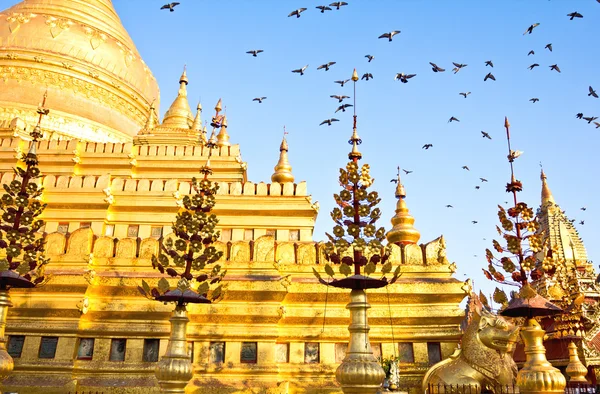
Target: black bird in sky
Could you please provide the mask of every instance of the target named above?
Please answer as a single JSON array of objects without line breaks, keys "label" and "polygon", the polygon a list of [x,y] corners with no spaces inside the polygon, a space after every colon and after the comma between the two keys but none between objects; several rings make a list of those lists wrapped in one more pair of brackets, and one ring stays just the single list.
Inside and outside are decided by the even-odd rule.
[{"label": "black bird in sky", "polygon": [[598,95],[594,89],[590,86],[589,87],[589,91],[588,96],[592,96],[596,98],[598,98]]},{"label": "black bird in sky", "polygon": [[308,9],[306,8],[299,8],[299,9],[292,11],[288,16],[288,17],[295,16],[298,18],[300,18],[302,12],[306,11]]},{"label": "black bird in sky", "polygon": [[334,2],[328,5],[331,7],[336,7],[337,10],[339,10],[341,6],[345,6],[349,3],[341,1],[343,2],[337,1],[339,2]]},{"label": "black bird in sky", "polygon": [[175,11],[174,8],[175,7],[181,4],[178,2],[172,2],[167,4],[166,4],[161,7],[161,10],[165,9],[169,9],[170,12],[174,12]]},{"label": "black bird in sky", "polygon": [[496,81],[496,79],[492,73],[488,73],[484,78],[484,82],[488,80],[489,79],[493,79],[491,80]]},{"label": "black bird in sky", "polygon": [[258,49],[260,50],[251,50],[246,52],[247,54],[251,54],[253,57],[257,57],[258,54],[263,52],[265,51]]},{"label": "black bird in sky", "polygon": [[324,69],[326,70],[324,71],[328,71],[330,67],[331,66],[337,63],[335,62],[329,62],[325,64],[323,64],[317,67],[317,70]]},{"label": "black bird in sky", "polygon": [[364,56],[368,59],[369,64],[374,58],[374,56],[372,55],[368,55],[370,54]]},{"label": "black bird in sky", "polygon": [[531,50],[529,51],[527,56],[532,55],[536,54],[535,53],[534,50]]},{"label": "black bird in sky", "polygon": [[262,96],[264,97],[258,97],[253,99],[252,101],[258,101],[258,103],[262,103],[263,100],[267,99],[267,97]]},{"label": "black bird in sky", "polygon": [[583,113],[577,113],[576,116],[576,118],[581,119],[583,118]]},{"label": "black bird in sky", "polygon": [[475,186],[475,189],[478,190],[480,189],[480,186]]},{"label": "black bird in sky", "polygon": [[532,33],[534,28],[540,25],[540,23],[535,23],[531,25],[527,28],[527,29],[523,35],[527,34],[527,33],[531,34]]},{"label": "black bird in sky", "polygon": [[348,79],[344,80],[334,81],[334,83],[337,83],[341,85],[341,87],[345,86],[343,85],[350,81],[350,79]]},{"label": "black bird in sky", "polygon": [[462,92],[458,94],[461,95],[466,99],[469,94],[470,96],[471,92]]},{"label": "black bird in sky", "polygon": [[474,220],[473,219],[472,224],[476,224],[479,222]]},{"label": "black bird in sky", "polygon": [[445,70],[445,69],[440,67],[436,64],[432,62],[429,62],[429,63],[432,67],[432,71],[435,72],[444,72]]},{"label": "black bird in sky", "polygon": [[481,131],[482,137],[491,140],[492,138],[487,132]]},{"label": "black bird in sky", "polygon": [[336,113],[341,110],[343,112],[347,111],[346,110],[346,108],[353,107],[353,105],[349,104],[344,104],[340,106],[336,109],[335,113],[336,111]]},{"label": "black bird in sky", "polygon": [[340,121],[338,119],[332,118],[331,119],[327,119],[321,122],[320,125],[327,124],[329,126],[331,126],[332,122]]},{"label": "black bird in sky", "polygon": [[449,123],[453,121],[459,122],[461,121],[457,118],[453,116],[448,120],[448,124]]},{"label": "black bird in sky", "polygon": [[459,69],[461,69],[467,66],[467,64],[464,64],[452,62],[455,67],[452,71],[454,71],[455,74],[461,70]]},{"label": "black bird in sky", "polygon": [[583,221],[582,219],[579,223],[580,225],[584,225],[585,223],[584,219]]},{"label": "black bird in sky", "polygon": [[600,123],[598,122],[592,122],[596,125],[596,129],[599,128],[600,128]]},{"label": "black bird in sky", "polygon": [[557,64],[556,64],[549,66],[551,70],[554,70],[560,73],[561,72],[560,69]]},{"label": "black bird in sky", "polygon": [[488,180],[484,178],[478,178],[483,182],[488,182]]},{"label": "black bird in sky", "polygon": [[413,173],[413,171],[404,169],[402,171],[406,173],[404,174],[408,174],[407,175],[411,173]]},{"label": "black bird in sky", "polygon": [[395,30],[388,33],[385,33],[381,35],[378,37],[379,39],[384,38],[388,38],[389,42],[391,42],[393,37],[394,36],[400,33],[401,33],[401,31],[397,31]]},{"label": "black bird in sky", "polygon": [[416,74],[411,74],[397,73],[394,79],[395,80],[399,80],[403,83],[408,83],[408,79],[412,78],[416,76]]},{"label": "black bird in sky", "polygon": [[320,12],[323,13],[327,10],[333,10],[330,7],[326,6],[316,6],[317,9],[320,9]]},{"label": "black bird in sky", "polygon": [[485,60],[485,66],[489,66],[493,68],[494,66],[492,61],[491,60],[487,60],[486,62]]},{"label": "black bird in sky", "polygon": [[453,206],[449,204],[445,206],[447,207],[445,208],[453,208]]},{"label": "black bird in sky", "polygon": [[330,95],[331,98],[333,98],[337,99],[340,104],[344,99],[349,98],[351,97],[344,95]]},{"label": "black bird in sky", "polygon": [[580,210],[585,211],[588,209],[585,207],[581,207]]},{"label": "black bird in sky", "polygon": [[373,79],[373,75],[370,73],[366,73],[362,75],[361,80],[364,79],[366,79],[368,81],[369,79]]},{"label": "black bird in sky", "polygon": [[539,101],[539,98],[532,98],[528,101],[532,101],[530,102],[535,103]]},{"label": "black bird in sky", "polygon": [[531,65],[527,68],[530,70],[532,70],[534,69],[532,68],[539,67],[539,64],[537,63],[535,63]]},{"label": "black bird in sky", "polygon": [[424,145],[423,145],[422,149],[428,150],[429,148],[433,147],[433,144],[426,144]]},{"label": "black bird in sky", "polygon": [[544,48],[548,49],[551,53],[552,51],[552,44],[550,43],[548,44],[544,47]]},{"label": "black bird in sky", "polygon": [[576,12],[573,12],[566,15],[570,17],[570,20],[573,20],[575,18],[583,18],[583,15],[575,11]]},{"label": "black bird in sky", "polygon": [[469,167],[467,166],[462,166],[462,169],[464,169],[468,171],[470,171]]},{"label": "black bird in sky", "polygon": [[596,120],[597,119],[599,118],[597,117],[591,116],[593,117],[582,117],[582,119],[587,121],[589,125],[590,123],[591,125],[591,122]]},{"label": "black bird in sky", "polygon": [[305,66],[299,69],[292,70],[293,73],[299,73],[300,75],[304,75],[304,71],[307,69],[308,65]]}]

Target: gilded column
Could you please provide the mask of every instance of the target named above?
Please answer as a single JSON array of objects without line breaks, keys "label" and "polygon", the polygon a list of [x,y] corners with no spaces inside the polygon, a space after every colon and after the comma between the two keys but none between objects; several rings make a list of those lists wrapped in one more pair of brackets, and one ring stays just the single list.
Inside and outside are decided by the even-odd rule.
[{"label": "gilded column", "polygon": [[187,349],[186,331],[189,320],[187,316],[186,306],[182,305],[177,305],[170,319],[171,327],[171,334],[168,344],[166,353],[158,363],[155,371],[155,375],[158,381],[162,393],[185,393],[185,388],[193,375],[192,364]]},{"label": "gilded column", "polygon": [[586,378],[588,371],[579,358],[577,346],[571,341],[568,346],[569,354],[569,362],[566,368],[566,372],[569,377],[569,384],[575,383],[576,384],[587,384],[588,382]]},{"label": "gilded column", "polygon": [[0,289],[0,381],[5,380],[11,373],[14,367],[14,363],[12,357],[8,353],[6,349],[7,338],[4,336],[5,332],[8,310],[8,308],[13,306],[10,300],[10,296],[8,290],[4,289]]},{"label": "gilded column", "polygon": [[350,310],[351,322],[348,329],[350,333],[350,339],[346,356],[336,372],[336,378],[345,394],[361,394],[376,393],[380,388],[385,375],[382,367],[373,355],[368,334],[370,330],[367,319],[367,310],[371,307],[368,303],[365,291],[361,289],[352,289],[350,296],[350,303],[345,307]]}]

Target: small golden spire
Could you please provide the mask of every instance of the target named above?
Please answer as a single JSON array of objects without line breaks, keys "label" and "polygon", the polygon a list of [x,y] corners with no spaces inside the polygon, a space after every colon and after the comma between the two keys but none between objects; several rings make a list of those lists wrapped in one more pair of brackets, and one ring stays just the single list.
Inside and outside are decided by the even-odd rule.
[{"label": "small golden spire", "polygon": [[360,159],[362,158],[362,154],[361,153],[358,149],[358,144],[359,146],[362,142],[362,141],[358,135],[356,127],[353,130],[353,134],[351,138],[348,142],[348,143],[352,145],[352,149],[348,156],[350,160],[356,159]]},{"label": "small golden spire", "polygon": [[352,80],[355,82],[359,80],[358,74],[355,68],[353,71]]},{"label": "small golden spire", "polygon": [[186,86],[188,82],[185,66],[179,81],[180,85],[178,95],[167,112],[165,114],[162,125],[172,128],[178,128],[189,129],[193,123],[194,118],[187,98],[187,90]]},{"label": "small golden spire", "polygon": [[547,178],[542,168],[540,178],[542,182],[542,186],[541,199],[542,200],[541,204],[542,208],[544,206],[549,202],[555,203],[554,197],[553,197],[552,193],[549,188],[546,180]]},{"label": "small golden spire", "polygon": [[153,129],[156,125],[156,118],[154,101],[152,101],[151,105],[150,105],[148,117],[145,125],[144,130],[149,130]]},{"label": "small golden spire", "polygon": [[274,168],[275,171],[271,177],[271,181],[281,183],[294,182],[294,177],[292,173],[292,167],[289,162],[288,158],[288,154],[289,148],[285,136],[288,133],[284,131],[284,135],[280,147],[280,153],[279,160],[277,164]]},{"label": "small golden spire", "polygon": [[566,374],[570,377],[569,382],[574,382],[587,384],[588,382],[586,378],[588,371],[584,364],[580,360],[579,358],[577,346],[571,341],[568,346],[569,356],[569,362],[566,368]]},{"label": "small golden spire", "polygon": [[194,121],[192,125],[192,130],[198,131],[202,131],[202,122],[201,117],[202,107],[200,103],[198,103],[197,108],[197,112]]},{"label": "small golden spire", "polygon": [[208,142],[207,135],[207,128],[205,124],[204,126],[200,133],[200,141],[204,144],[206,144]]},{"label": "small golden spire", "polygon": [[418,230],[413,227],[415,220],[410,214],[405,201],[406,193],[400,178],[400,167],[398,167],[397,183],[395,195],[398,200],[395,210],[396,214],[391,220],[393,227],[386,235],[388,242],[399,245],[416,244],[420,238],[420,234]]},{"label": "small golden spire", "polygon": [[222,99],[220,98],[217,103],[214,109],[215,109],[218,114],[222,109]]},{"label": "small golden spire", "polygon": [[[217,146],[221,147],[224,146],[231,146],[231,145],[230,141],[229,143],[230,137],[227,132],[227,119],[226,115],[224,115],[222,121],[220,131],[218,135],[217,136]],[[221,102],[221,101],[220,99],[218,106]]]}]

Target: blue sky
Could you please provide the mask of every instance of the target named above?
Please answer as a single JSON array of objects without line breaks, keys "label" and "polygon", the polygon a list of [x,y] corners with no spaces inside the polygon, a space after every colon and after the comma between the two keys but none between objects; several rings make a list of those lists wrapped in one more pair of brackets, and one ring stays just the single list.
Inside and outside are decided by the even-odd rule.
[{"label": "blue sky", "polygon": [[[462,1],[350,1],[348,6],[321,14],[315,0],[257,1],[220,1],[182,0],[174,13],[159,10],[163,0],[113,0],[116,10],[161,87],[161,115],[175,98],[183,65],[187,64],[191,107],[201,98],[206,120],[220,97],[226,107],[231,141],[240,144],[250,181],[269,181],[277,158],[284,124],[288,130],[289,155],[296,181],[306,180],[314,200],[320,201],[321,211],[315,227],[315,240],[322,240],[333,224],[328,214],[334,205],[332,194],[338,192],[338,168],[346,164],[352,127],[352,112],[333,114],[338,102],[328,96],[335,94],[353,95],[350,83],[342,88],[332,81],[350,78],[353,69],[374,74],[374,80],[357,82],[358,131],[363,140],[361,150],[376,180],[374,187],[382,197],[383,224],[388,230],[395,205],[393,179],[397,165],[415,172],[402,177],[408,193],[407,201],[423,243],[445,234],[449,259],[458,265],[457,279],[473,278],[477,288],[494,289],[481,275],[485,252],[495,234],[497,204],[509,199],[504,190],[509,175],[503,117],[510,118],[513,148],[526,152],[516,162],[516,176],[525,184],[520,199],[536,207],[540,201],[539,162],[543,163],[554,197],[570,217],[586,223],[578,226],[592,260],[600,253],[600,246],[593,241],[600,237],[599,189],[598,182],[600,130],[575,117],[575,113],[600,116],[600,100],[587,96],[589,84],[600,90],[597,43],[600,32],[600,4],[593,0]],[[393,80],[396,72],[417,73],[406,85]],[[402,30],[391,42],[376,37],[391,30]],[[451,61],[469,64],[456,75],[451,72]],[[293,9],[307,7],[301,18],[286,17]],[[331,61],[337,62],[329,71],[315,70],[318,65]],[[341,120],[330,127],[319,125],[320,121],[333,117]],[[571,22],[566,14],[577,10],[585,17]],[[445,73],[432,73],[429,61],[447,69]],[[534,22],[541,23],[530,36],[522,33]],[[290,72],[309,64],[304,77]],[[261,48],[265,51],[256,58],[244,52]],[[491,70],[498,81],[482,81]],[[268,96],[261,105],[251,100],[256,96]],[[549,70],[551,64],[558,64],[562,73]],[[481,137],[482,130],[493,136],[491,141]],[[2,10],[14,1],[0,0]],[[492,59],[495,68],[485,67],[484,61]],[[531,72],[527,68],[532,62],[541,64]],[[473,92],[466,100],[458,94],[467,91]],[[433,143],[431,150],[420,149],[426,143]],[[543,48],[552,42],[553,53]],[[527,101],[532,97],[540,98],[536,104]],[[365,54],[376,56],[369,64]],[[447,121],[454,115],[461,123]],[[526,56],[532,48],[536,55]],[[472,171],[460,169],[466,164]],[[483,184],[478,177],[490,180]]]}]

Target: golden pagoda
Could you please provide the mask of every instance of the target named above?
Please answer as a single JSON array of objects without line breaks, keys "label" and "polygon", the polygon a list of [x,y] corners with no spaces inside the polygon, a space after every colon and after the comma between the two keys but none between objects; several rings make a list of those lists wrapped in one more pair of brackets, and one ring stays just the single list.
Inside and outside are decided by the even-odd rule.
[{"label": "golden pagoda", "polygon": [[[173,237],[171,226],[183,197],[191,192],[191,180],[208,161],[206,126],[201,128],[200,105],[194,117],[187,98],[188,78],[185,71],[179,79],[179,92],[160,122],[158,86],[120,21],[110,0],[26,0],[0,13],[0,173],[3,184],[13,181],[16,156],[28,148],[28,132],[36,123],[38,102],[47,88],[50,113],[41,123],[44,137],[36,146],[42,174],[46,248],[52,280],[45,286],[32,290],[12,289],[7,328],[8,350],[16,363],[12,375],[2,383],[2,390],[22,394],[84,392],[159,393],[154,371],[158,360],[166,351],[171,307],[143,298],[136,289],[144,280],[154,286],[163,275],[152,268],[151,257],[158,252],[159,244]],[[214,245],[222,252],[228,290],[223,300],[217,304],[188,306],[188,341],[194,376],[188,386],[188,393],[229,393],[238,392],[297,393],[338,392],[334,373],[344,356],[347,339],[346,292],[325,288],[312,275],[314,264],[323,264],[323,243],[312,240],[318,205],[308,193],[306,182],[294,182],[285,138],[271,183],[249,181],[239,145],[232,143],[225,117],[212,118],[222,126],[211,155],[212,180],[219,184],[214,212],[219,219],[220,240]],[[370,341],[376,356],[398,356],[401,384],[418,388],[428,366],[451,354],[460,338],[464,312],[459,305],[466,294],[462,283],[453,277],[456,265],[447,260],[443,237],[419,246],[415,237],[392,246],[392,261],[402,266],[402,277],[391,287],[370,292]],[[220,111],[224,103],[219,99],[215,107]],[[26,90],[20,82],[29,81]]]},{"label": "golden pagoda", "polygon": [[588,379],[590,383],[596,384],[600,371],[600,286],[596,281],[597,275],[591,262],[588,261],[586,248],[574,225],[575,221],[569,218],[556,202],[548,184],[546,175],[542,169],[540,178],[542,183],[541,205],[537,213],[540,229],[545,235],[546,248],[540,253],[546,255],[550,249],[553,256],[560,264],[553,275],[536,281],[534,285],[539,293],[565,310],[564,314],[555,316],[544,321],[548,337],[545,343],[548,360],[558,367],[566,367],[569,363],[570,343],[576,343],[581,361],[589,368]]}]

